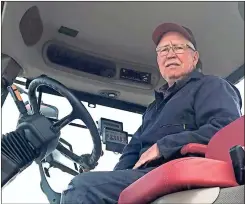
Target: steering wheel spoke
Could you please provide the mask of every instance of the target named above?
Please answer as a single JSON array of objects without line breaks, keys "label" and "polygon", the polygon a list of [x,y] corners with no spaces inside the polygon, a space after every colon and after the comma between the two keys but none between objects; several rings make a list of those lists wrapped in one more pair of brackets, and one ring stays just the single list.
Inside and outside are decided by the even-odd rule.
[{"label": "steering wheel spoke", "polygon": [[53,124],[53,128],[57,131],[59,131],[64,127],[74,120],[75,119],[74,116],[73,111],[72,113],[64,117],[58,121]]}]

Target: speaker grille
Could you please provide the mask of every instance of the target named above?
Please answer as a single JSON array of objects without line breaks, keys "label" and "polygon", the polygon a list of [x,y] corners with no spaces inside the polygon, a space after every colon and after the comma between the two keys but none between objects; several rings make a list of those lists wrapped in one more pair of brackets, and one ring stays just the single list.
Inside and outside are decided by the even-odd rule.
[{"label": "speaker grille", "polygon": [[38,10],[37,6],[33,6],[26,11],[21,19],[19,26],[19,29],[23,39],[24,43],[28,46],[32,46],[36,44],[41,38],[43,31],[43,25],[39,12],[39,8]]}]

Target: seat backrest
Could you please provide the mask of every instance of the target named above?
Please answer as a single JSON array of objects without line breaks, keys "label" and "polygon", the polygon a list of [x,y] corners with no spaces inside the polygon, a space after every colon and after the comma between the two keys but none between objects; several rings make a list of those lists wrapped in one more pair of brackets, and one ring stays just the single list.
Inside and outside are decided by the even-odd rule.
[{"label": "seat backrest", "polygon": [[244,143],[244,116],[242,116],[217,132],[210,141],[208,145],[207,150],[205,157],[207,158],[225,161],[230,162],[232,162],[229,154],[229,150],[234,146],[238,145],[245,146]]}]

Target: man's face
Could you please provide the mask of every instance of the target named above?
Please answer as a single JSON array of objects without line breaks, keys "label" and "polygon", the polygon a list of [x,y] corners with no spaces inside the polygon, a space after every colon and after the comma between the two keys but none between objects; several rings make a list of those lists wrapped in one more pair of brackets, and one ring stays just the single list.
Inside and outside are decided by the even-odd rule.
[{"label": "man's face", "polygon": [[[179,33],[175,32],[167,32],[162,38],[157,47],[160,51],[157,52],[157,61],[161,74],[166,81],[175,80],[179,79],[191,72],[195,67],[198,61],[199,57],[199,55],[197,51],[195,51],[191,48],[189,47],[193,46],[186,38]],[[176,50],[176,54],[171,47],[167,53],[168,47],[165,46],[175,46]],[[182,47],[178,47],[178,45],[181,45]],[[183,46],[184,49],[180,50]]]}]

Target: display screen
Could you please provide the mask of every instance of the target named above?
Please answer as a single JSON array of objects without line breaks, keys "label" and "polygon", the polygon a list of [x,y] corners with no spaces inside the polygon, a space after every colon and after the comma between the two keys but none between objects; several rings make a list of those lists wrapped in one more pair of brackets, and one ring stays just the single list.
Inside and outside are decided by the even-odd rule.
[{"label": "display screen", "polygon": [[106,150],[114,152],[121,153],[123,152],[123,150],[128,143],[128,136],[127,132],[115,130],[110,128],[105,128],[102,135],[105,142]]},{"label": "display screen", "polygon": [[[121,122],[116,121],[108,119],[102,118],[98,121],[98,126],[100,127],[98,127],[100,135],[102,135],[104,130],[106,129],[104,128],[109,128],[113,130],[119,131],[123,131],[123,123]],[[103,143],[107,142],[105,140],[105,135],[103,135],[102,137],[102,141]]]},{"label": "display screen", "polygon": [[108,128],[105,128],[104,133],[106,143],[107,142],[111,142],[115,143],[122,144],[126,145],[128,142],[128,138],[127,133],[123,131],[119,131]]}]

